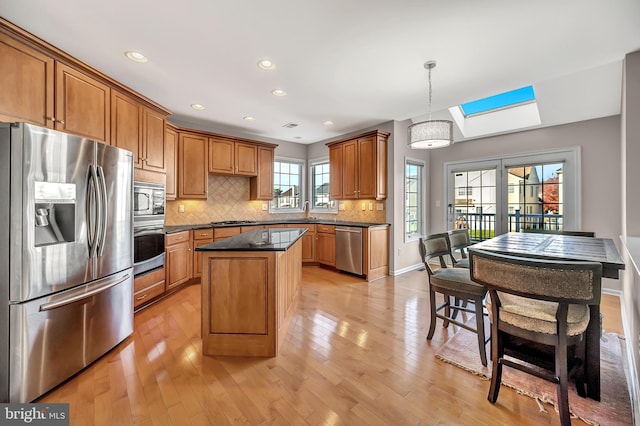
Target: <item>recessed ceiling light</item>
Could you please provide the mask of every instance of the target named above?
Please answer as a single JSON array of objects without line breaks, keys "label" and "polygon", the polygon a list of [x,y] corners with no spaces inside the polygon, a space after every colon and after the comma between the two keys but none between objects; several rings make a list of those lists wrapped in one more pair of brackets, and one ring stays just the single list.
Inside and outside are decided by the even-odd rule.
[{"label": "recessed ceiling light", "polygon": [[195,104],[191,104],[191,108],[195,109],[196,110],[203,110],[206,108],[203,105],[194,103]]},{"label": "recessed ceiling light", "polygon": [[246,116],[242,118],[244,119],[242,120],[249,121],[255,121],[255,118],[252,116]]},{"label": "recessed ceiling light", "polygon": [[286,92],[282,89],[275,89],[270,92],[275,96],[280,96],[278,97],[286,96]]},{"label": "recessed ceiling light", "polygon": [[335,123],[329,120],[328,120],[324,122],[323,125],[327,126],[331,126]]},{"label": "recessed ceiling light", "polygon": [[125,54],[130,60],[137,62],[144,63],[148,61],[147,57],[141,53],[140,52],[132,51],[126,51]]},{"label": "recessed ceiling light", "polygon": [[263,59],[259,61],[258,62],[258,66],[260,69],[267,70],[273,70],[275,67],[275,65],[271,60],[267,59]]}]

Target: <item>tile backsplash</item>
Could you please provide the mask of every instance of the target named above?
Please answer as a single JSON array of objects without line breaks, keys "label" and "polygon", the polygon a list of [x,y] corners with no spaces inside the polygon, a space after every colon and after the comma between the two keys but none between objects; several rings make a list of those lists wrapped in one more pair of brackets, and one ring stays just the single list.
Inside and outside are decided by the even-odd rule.
[{"label": "tile backsplash", "polygon": [[[254,220],[258,221],[301,218],[305,217],[305,213],[273,214],[262,210],[263,203],[267,205],[268,201],[249,201],[249,177],[208,175],[208,200],[185,200],[167,201],[165,219],[166,225],[201,224],[229,220]],[[310,216],[331,220],[339,220],[361,222],[382,223],[386,222],[386,201],[366,200],[344,200],[339,203],[345,208],[336,214],[322,214],[311,212]],[[383,210],[377,210],[378,204],[382,204]],[[184,212],[180,212],[181,204],[184,208]]]}]

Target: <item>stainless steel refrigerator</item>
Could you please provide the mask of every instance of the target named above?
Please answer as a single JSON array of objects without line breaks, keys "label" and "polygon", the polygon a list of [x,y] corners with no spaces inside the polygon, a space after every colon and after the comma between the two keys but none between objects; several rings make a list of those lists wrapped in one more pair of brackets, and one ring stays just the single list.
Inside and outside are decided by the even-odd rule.
[{"label": "stainless steel refrigerator", "polygon": [[104,354],[133,332],[133,310],[132,191],[133,169],[131,152],[78,137],[22,123],[0,123],[0,402],[30,402],[68,378]]}]

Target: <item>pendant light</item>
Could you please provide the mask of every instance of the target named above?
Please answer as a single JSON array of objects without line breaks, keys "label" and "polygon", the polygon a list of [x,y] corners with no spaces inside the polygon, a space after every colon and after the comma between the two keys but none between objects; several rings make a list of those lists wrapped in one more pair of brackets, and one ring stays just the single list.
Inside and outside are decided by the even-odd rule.
[{"label": "pendant light", "polygon": [[429,101],[428,120],[423,122],[416,123],[408,127],[408,145],[414,149],[429,149],[443,147],[450,145],[453,141],[453,122],[449,120],[431,120],[431,113],[432,94],[431,79],[431,71],[436,65],[436,61],[426,61],[423,67],[428,70],[428,87]]}]

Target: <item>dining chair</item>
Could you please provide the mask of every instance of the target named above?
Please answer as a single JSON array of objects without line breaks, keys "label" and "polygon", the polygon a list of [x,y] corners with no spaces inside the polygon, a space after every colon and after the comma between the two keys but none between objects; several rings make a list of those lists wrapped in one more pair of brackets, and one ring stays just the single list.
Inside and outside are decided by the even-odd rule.
[{"label": "dining chair", "polygon": [[[492,403],[496,402],[500,388],[503,366],[507,366],[550,381],[556,384],[558,406],[561,424],[570,426],[570,415],[568,397],[568,378],[575,374],[577,391],[580,396],[585,397],[585,333],[589,320],[589,305],[600,303],[602,265],[597,262],[579,262],[557,261],[519,257],[472,249],[470,253],[470,276],[473,281],[488,288],[489,296],[486,302],[491,324],[491,345],[492,373],[488,399]],[[551,356],[545,358],[548,347],[553,349]],[[545,369],[541,370],[532,368],[531,363]]]},{"label": "dining chair", "polygon": [[[487,366],[486,345],[488,340],[485,336],[484,325],[484,313],[483,300],[487,292],[486,288],[470,280],[469,269],[448,267],[447,260],[453,263],[451,251],[448,233],[438,233],[419,239],[419,249],[421,257],[428,274],[430,309],[430,325],[427,340],[431,340],[434,334],[436,322],[438,318],[442,319],[445,328],[451,323],[477,334],[480,358],[483,365]],[[475,328],[456,318],[459,311],[475,314]],[[444,302],[436,307],[436,293],[442,294]],[[433,268],[429,261],[435,258],[439,259],[439,268]],[[473,304],[471,308],[469,302]]]},{"label": "dining chair", "polygon": [[561,230],[557,230],[535,229],[522,229],[522,232],[527,233],[539,233],[554,234],[561,235],[576,236],[591,237],[595,237],[595,232],[589,231],[581,231]]},{"label": "dining chair", "polygon": [[[468,229],[457,229],[455,230],[449,230],[448,233],[450,242],[450,246],[454,261],[454,267],[469,268],[469,262],[467,252],[467,247],[471,245]],[[458,250],[460,254],[460,258],[456,258],[455,254]]]}]

